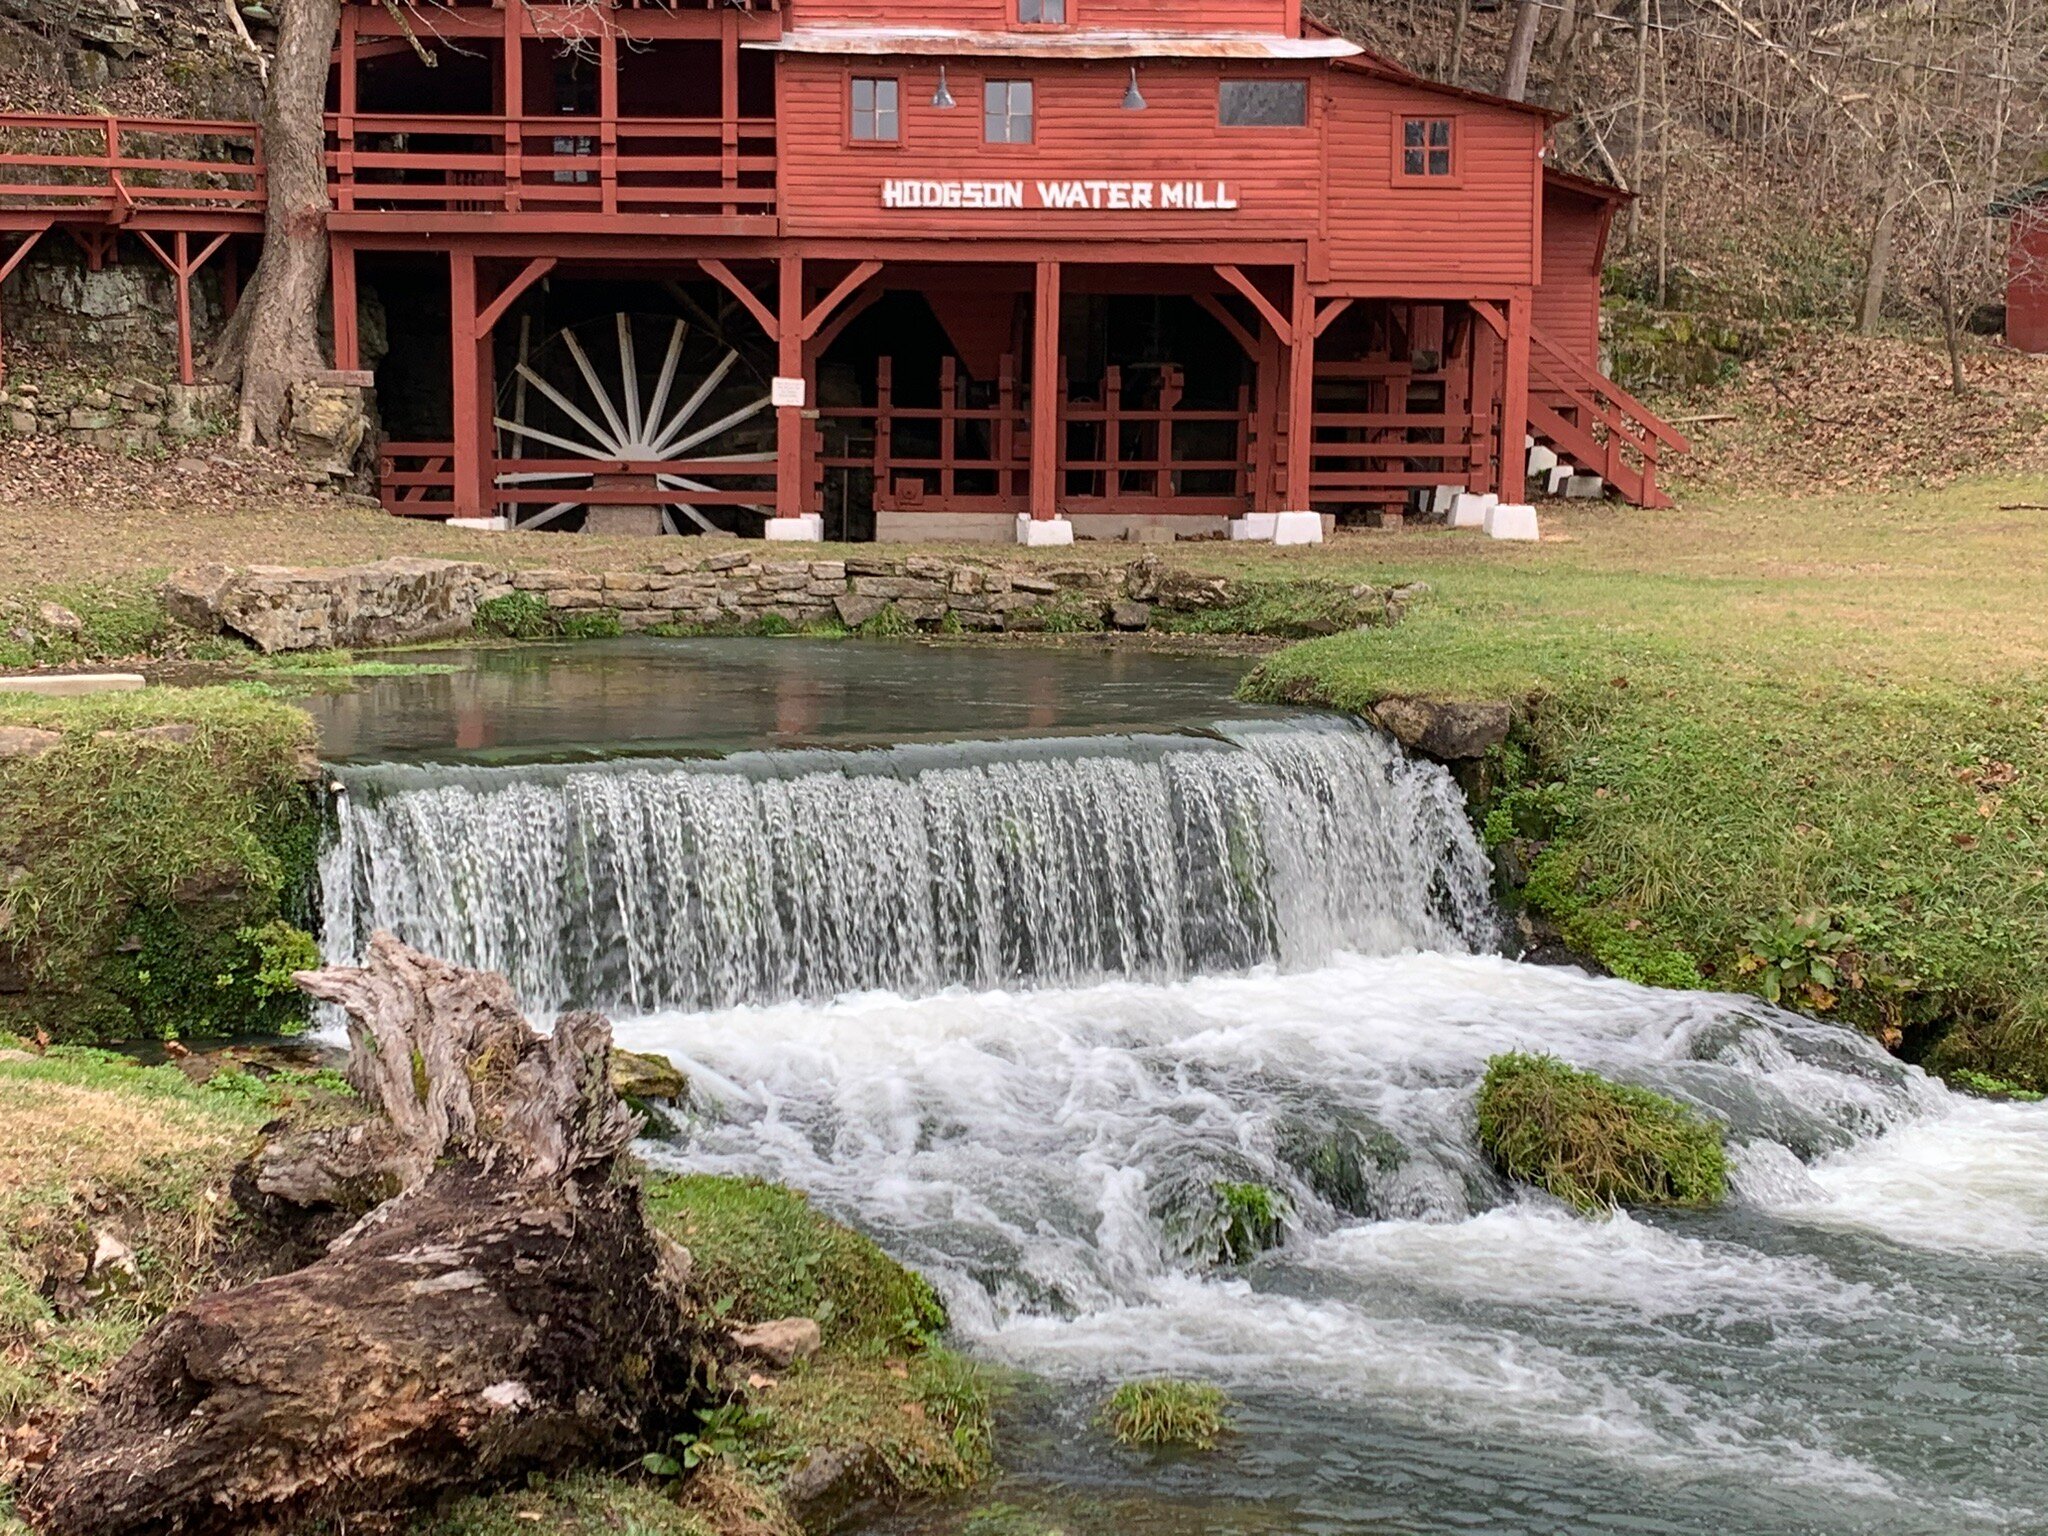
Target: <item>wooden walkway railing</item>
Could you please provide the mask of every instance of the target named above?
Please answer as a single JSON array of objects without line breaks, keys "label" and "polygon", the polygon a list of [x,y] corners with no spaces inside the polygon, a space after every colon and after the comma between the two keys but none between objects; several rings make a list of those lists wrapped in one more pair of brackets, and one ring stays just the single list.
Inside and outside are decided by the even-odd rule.
[{"label": "wooden walkway railing", "polygon": [[719,118],[627,118],[608,121],[561,116],[519,117],[360,113],[346,118],[330,113],[328,164],[337,212],[546,214],[768,216],[776,210],[776,126],[772,119],[740,119],[736,125]]},{"label": "wooden walkway railing", "polygon": [[10,114],[0,117],[0,228],[43,228],[54,219],[197,229],[242,227],[259,218],[267,199],[260,127],[254,123],[81,116]]}]

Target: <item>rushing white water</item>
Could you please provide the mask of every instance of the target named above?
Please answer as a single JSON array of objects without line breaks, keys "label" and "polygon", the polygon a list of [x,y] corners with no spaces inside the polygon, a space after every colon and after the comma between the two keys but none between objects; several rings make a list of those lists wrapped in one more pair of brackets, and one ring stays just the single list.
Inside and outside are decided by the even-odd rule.
[{"label": "rushing white water", "polygon": [[[1484,1467],[1498,1529],[1767,1530],[1944,1532],[2025,1529],[2048,1510],[2039,1415],[2048,1405],[2037,1304],[2019,1299],[2042,1281],[2043,1111],[1965,1104],[1848,1032],[1725,997],[1661,993],[1493,958],[1421,954],[1147,985],[907,997],[881,993],[625,1021],[623,1043],[668,1054],[691,1073],[699,1112],[683,1145],[653,1154],[691,1167],[763,1174],[807,1190],[935,1278],[964,1337],[991,1356],[1076,1385],[1162,1372],[1221,1381],[1249,1404],[1249,1435],[1231,1479],[1210,1491],[1238,1498],[1281,1462],[1335,1514],[1282,1529],[1353,1530],[1361,1508],[1408,1514],[1399,1529],[1457,1529],[1439,1505]],[[1713,1217],[1589,1221],[1504,1186],[1475,1147],[1472,1102],[1488,1056],[1529,1047],[1676,1095],[1727,1121],[1737,1152],[1736,1202]],[[1283,1246],[1242,1269],[1216,1263],[1214,1185],[1241,1180],[1279,1191],[1289,1211]],[[1456,1477],[1418,1476],[1413,1507],[1382,1488],[1387,1464],[1407,1467],[1457,1448]],[[1090,1454],[1083,1434],[1059,1451],[1064,1479]],[[2012,1273],[1982,1265],[1987,1251],[2032,1261]],[[1238,1529],[1212,1515],[1161,1529]],[[1899,1370],[1918,1386],[1895,1403]]]},{"label": "rushing white water", "polygon": [[[1663,993],[1499,958],[1483,858],[1451,781],[1360,726],[1308,717],[1220,726],[1207,736],[1127,736],[526,769],[354,767],[324,871],[330,957],[348,956],[376,926],[455,959],[504,970],[536,1010],[586,1003],[615,1011],[621,1044],[668,1054],[690,1073],[694,1104],[681,1140],[646,1149],[656,1162],[781,1179],[871,1233],[939,1285],[964,1343],[1060,1388],[1012,1428],[1007,1489],[1077,1536],[1230,1536],[1486,1530],[1564,1536],[1936,1536],[2048,1529],[2048,1108],[1963,1102],[1850,1032],[1724,996]],[[1588,1220],[1503,1183],[1475,1145],[1473,1101],[1489,1056],[1533,1049],[1679,1097],[1728,1125],[1735,1198],[1719,1213]],[[1243,1433],[1223,1457],[1157,1467],[1108,1452],[1089,1415],[1109,1382],[1158,1372],[1212,1379],[1235,1394]],[[1222,1185],[1272,1190],[1284,1214],[1282,1242],[1247,1264],[1229,1263]]]},{"label": "rushing white water", "polygon": [[1348,721],[1307,718],[1221,726],[1213,736],[1114,737],[847,752],[756,753],[703,762],[622,763],[573,769],[376,768],[344,770],[348,790],[324,868],[327,953],[347,957],[378,927],[443,956],[506,973],[528,1005],[549,1010],[572,1004],[649,1011],[887,988],[917,994],[950,985],[1068,984],[1113,976],[1161,980],[1272,961],[1313,965],[1337,950],[1480,949],[1493,941],[1486,866],[1447,774],[1409,761],[1383,736]]}]

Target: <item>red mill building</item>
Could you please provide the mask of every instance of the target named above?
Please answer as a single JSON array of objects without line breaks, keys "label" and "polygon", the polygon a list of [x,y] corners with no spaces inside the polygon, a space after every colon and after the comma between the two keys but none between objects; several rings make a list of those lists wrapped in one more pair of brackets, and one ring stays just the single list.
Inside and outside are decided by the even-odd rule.
[{"label": "red mill building", "polygon": [[[1598,372],[1599,271],[1616,192],[1545,168],[1546,110],[1430,83],[1301,18],[1297,0],[1137,0],[1106,14],[1090,0],[971,0],[914,17],[871,0],[611,0],[610,4],[353,0],[344,15],[330,99],[336,367],[374,370],[384,427],[383,496],[393,512],[509,526],[897,539],[1114,537],[1139,524],[1296,541],[1318,538],[1332,513],[1370,520],[1462,489],[1519,504],[1531,469],[1561,458],[1635,503],[1658,506],[1657,459],[1683,441]],[[172,190],[177,172],[123,179],[118,124],[107,124],[106,198],[56,211],[0,196],[0,228],[134,229],[185,284],[226,235],[231,255],[261,204],[260,165],[238,193]]]}]

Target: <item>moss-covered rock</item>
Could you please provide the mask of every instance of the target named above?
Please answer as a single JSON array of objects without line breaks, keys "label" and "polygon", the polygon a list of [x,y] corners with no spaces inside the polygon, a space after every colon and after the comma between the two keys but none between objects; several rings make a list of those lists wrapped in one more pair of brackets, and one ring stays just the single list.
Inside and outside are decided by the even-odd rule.
[{"label": "moss-covered rock", "polygon": [[1481,1146],[1509,1178],[1538,1186],[1582,1210],[1596,1211],[1622,1205],[1708,1207],[1718,1204],[1726,1192],[1727,1165],[1721,1127],[1670,1098],[1576,1069],[1551,1057],[1512,1053],[1491,1059],[1478,1099],[1478,1133]]},{"label": "moss-covered rock", "polygon": [[62,1040],[277,1031],[304,1020],[304,1006],[288,975],[310,959],[314,871],[322,824],[312,787],[312,726],[305,714],[245,688],[145,691],[62,700],[0,693],[0,726],[57,737],[41,750],[0,761],[0,1022]]},{"label": "moss-covered rock", "polygon": [[762,1322],[791,1317],[812,1317],[820,1324],[828,1351],[873,1357],[928,1346],[945,1329],[944,1309],[928,1283],[890,1258],[869,1239],[817,1213],[800,1193],[759,1181],[693,1175],[650,1179],[646,1191],[653,1221],[692,1253],[693,1286],[707,1303],[735,1321]]}]

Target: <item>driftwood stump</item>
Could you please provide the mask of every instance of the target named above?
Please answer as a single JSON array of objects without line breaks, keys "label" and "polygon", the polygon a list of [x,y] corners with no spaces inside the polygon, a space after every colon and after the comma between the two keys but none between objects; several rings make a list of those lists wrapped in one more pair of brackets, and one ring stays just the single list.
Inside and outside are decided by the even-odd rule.
[{"label": "driftwood stump", "polygon": [[302,974],[300,985],[350,1014],[350,1080],[380,1118],[267,1147],[254,1172],[265,1193],[302,1205],[336,1204],[369,1189],[389,1194],[307,1268],[193,1302],[155,1325],[113,1371],[98,1406],[75,1423],[21,1497],[21,1511],[50,1536],[221,1532],[414,1507],[440,1493],[659,1445],[687,1404],[698,1342],[681,1301],[681,1252],[645,1225],[638,1186],[618,1165],[636,1124],[607,1081],[608,1023],[593,1014],[568,1014],[543,1038],[522,1019],[505,980],[433,960],[380,933],[364,967]]}]

